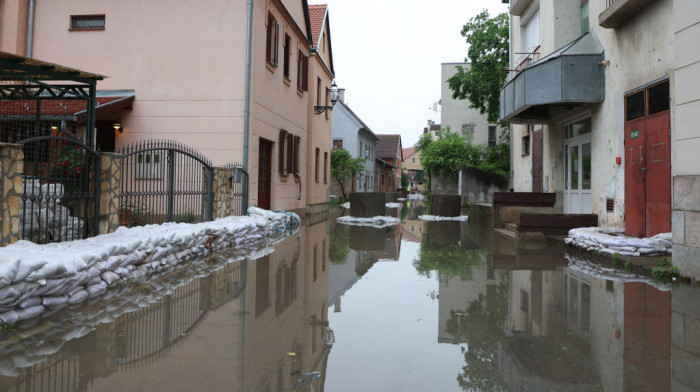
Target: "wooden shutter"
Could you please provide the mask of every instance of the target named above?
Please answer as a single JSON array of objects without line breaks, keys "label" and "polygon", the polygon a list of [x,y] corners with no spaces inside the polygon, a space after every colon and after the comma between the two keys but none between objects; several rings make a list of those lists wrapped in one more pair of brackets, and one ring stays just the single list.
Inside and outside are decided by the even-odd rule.
[{"label": "wooden shutter", "polygon": [[273,63],[276,67],[278,65],[279,45],[279,23],[275,21],[274,42],[274,56]]},{"label": "wooden shutter", "polygon": [[301,57],[302,61],[302,90],[306,92],[308,92],[309,88],[308,87],[308,57],[302,54]]},{"label": "wooden shutter", "polygon": [[287,138],[287,173],[295,173],[294,166],[294,135],[290,133],[288,133]]},{"label": "wooden shutter", "polygon": [[287,136],[287,131],[282,129],[279,134],[278,165],[278,169],[281,174],[286,175],[285,168],[285,144]]},{"label": "wooden shutter", "polygon": [[295,135],[294,140],[294,163],[293,167],[294,173],[299,173],[299,159],[300,137]]}]

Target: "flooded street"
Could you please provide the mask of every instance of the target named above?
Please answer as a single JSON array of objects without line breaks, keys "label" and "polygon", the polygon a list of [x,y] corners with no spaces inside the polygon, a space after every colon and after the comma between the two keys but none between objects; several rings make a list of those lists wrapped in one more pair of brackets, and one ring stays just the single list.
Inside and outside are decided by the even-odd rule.
[{"label": "flooded street", "polygon": [[309,221],[299,231],[276,246],[275,252],[252,260],[236,260],[228,254],[217,254],[182,270],[128,291],[112,293],[91,304],[68,309],[0,332],[0,391],[499,391],[688,391],[700,389],[700,292],[695,286],[654,282],[649,274],[621,269],[562,244],[518,244],[489,230],[466,222],[426,222],[418,219],[424,206],[416,205],[388,212],[402,219],[401,225],[384,229],[336,224],[337,210],[327,220]]}]

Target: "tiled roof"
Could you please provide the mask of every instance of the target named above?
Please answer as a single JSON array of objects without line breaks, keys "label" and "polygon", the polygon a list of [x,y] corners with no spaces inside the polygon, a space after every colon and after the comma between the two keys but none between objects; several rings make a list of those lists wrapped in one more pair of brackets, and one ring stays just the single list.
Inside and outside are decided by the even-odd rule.
[{"label": "tiled roof", "polygon": [[403,156],[405,160],[406,159],[415,153],[416,150],[415,147],[411,147],[407,148],[404,148],[402,154],[403,152]]},{"label": "tiled roof", "polygon": [[324,19],[326,14],[327,4],[323,4],[319,5],[308,5],[311,26],[312,34],[312,46],[317,47],[319,42],[319,38],[321,34],[321,30],[323,27]]},{"label": "tiled roof", "polygon": [[[87,109],[87,100],[59,100],[42,100],[40,111],[43,116],[78,116],[78,121],[84,121],[85,113]],[[96,99],[96,116],[97,120],[106,119],[117,111],[132,106],[134,99],[134,94],[124,91],[125,95],[98,96]],[[0,115],[5,116],[21,116],[34,117],[36,114],[36,100],[2,100],[0,103]]]},{"label": "tiled roof", "polygon": [[378,134],[379,142],[376,148],[376,153],[377,157],[385,159],[393,159],[397,158],[397,154],[400,144],[401,136],[397,134],[381,135]]}]

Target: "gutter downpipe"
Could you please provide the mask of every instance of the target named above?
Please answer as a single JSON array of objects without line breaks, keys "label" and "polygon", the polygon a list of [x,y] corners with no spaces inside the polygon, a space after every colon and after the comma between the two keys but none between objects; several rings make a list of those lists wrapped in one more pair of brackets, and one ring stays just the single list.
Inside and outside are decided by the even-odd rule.
[{"label": "gutter downpipe", "polygon": [[[509,139],[511,145],[510,148],[510,155],[509,164],[510,168],[509,179],[509,191],[513,192],[514,188],[514,169],[513,164],[514,160],[513,145],[514,147],[513,132],[513,124],[509,122],[508,125]],[[512,69],[513,59],[512,60],[513,47],[513,33],[512,29],[513,19],[513,15],[509,13],[509,69]],[[507,80],[510,78],[510,72],[509,72]],[[506,81],[509,82],[509,80]]]},{"label": "gutter downpipe", "polygon": [[31,58],[32,56],[33,38],[34,20],[35,0],[30,0],[29,7],[28,23],[27,32],[27,40],[26,57]]},{"label": "gutter downpipe", "polygon": [[[250,108],[251,82],[251,61],[252,39],[253,5],[253,0],[248,0],[247,9],[247,29],[246,52],[245,77],[244,117],[243,152],[243,169],[248,173],[249,147]],[[250,197],[248,184],[249,180],[248,176],[245,181],[244,188],[245,199],[243,205],[243,209],[242,213],[246,213],[248,208],[248,202]]]}]

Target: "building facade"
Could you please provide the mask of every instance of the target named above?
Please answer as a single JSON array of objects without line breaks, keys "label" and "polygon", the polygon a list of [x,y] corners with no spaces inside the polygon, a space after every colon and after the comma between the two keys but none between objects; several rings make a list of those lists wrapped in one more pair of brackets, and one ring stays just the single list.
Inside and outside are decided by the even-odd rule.
[{"label": "building facade", "polygon": [[402,166],[408,177],[408,191],[412,191],[423,192],[425,188],[425,177],[422,165],[421,151],[413,147],[403,148],[402,155],[403,157]]},{"label": "building facade", "polygon": [[458,67],[465,69],[470,68],[470,63],[442,63],[441,66],[441,127],[444,129],[450,129],[451,132],[461,132],[472,136],[472,144],[477,145],[493,146],[503,141],[506,134],[506,130],[498,125],[489,123],[486,114],[481,114],[479,110],[471,107],[469,100],[456,99],[452,97],[453,92],[449,86],[448,80],[457,73]]},{"label": "building facade", "polygon": [[377,162],[375,163],[376,179],[376,186],[379,191],[386,192],[395,192],[401,188],[401,175],[403,156],[403,150],[400,134],[378,134],[379,142],[377,145]]},{"label": "building facade", "polygon": [[[241,161],[249,173],[249,204],[266,208],[303,211],[307,205],[325,201],[322,174],[317,187],[315,180],[315,154],[318,147],[320,160],[330,152],[321,136],[314,138],[314,127],[319,129],[318,136],[329,127],[330,117],[311,115],[318,89],[323,97],[332,83],[333,73],[327,12],[320,18],[327,23],[318,28],[318,42],[313,42],[309,7],[305,0],[256,0],[250,5],[245,1],[214,0],[205,7],[194,4],[126,1],[117,3],[109,1],[64,0],[52,2],[35,2],[31,13],[26,0],[3,2],[3,29],[18,32],[13,40],[3,35],[3,48],[24,51],[32,57],[83,69],[97,69],[109,77],[98,85],[98,90],[134,92],[133,105],[114,114],[113,122],[121,124],[121,133],[97,128],[97,139],[110,139],[114,149],[142,140],[171,139],[194,148],[218,165]],[[250,67],[246,67],[248,52]]]},{"label": "building facade", "polygon": [[692,71],[697,70],[699,58],[693,44],[700,36],[697,2],[688,1],[590,1],[570,4],[548,0],[519,0],[510,2],[511,24],[511,77],[501,92],[501,118],[514,124],[512,134],[513,187],[515,191],[556,192],[564,213],[592,213],[598,216],[599,225],[625,227],[627,236],[644,237],[674,231],[674,261],[686,275],[700,276],[698,226],[690,223],[696,221],[700,202],[694,180],[699,173],[691,154],[700,139],[691,114],[698,105],[698,78]]},{"label": "building facade", "polygon": [[[376,190],[375,185],[375,174],[374,165],[376,154],[376,147],[379,140],[377,136],[371,130],[347,105],[344,98],[345,91],[341,89],[338,101],[335,106],[334,111],[335,115],[333,120],[331,129],[332,149],[345,149],[350,153],[353,158],[364,158],[364,171],[356,177],[351,185],[351,189],[345,188],[346,192],[350,191],[355,192],[372,192]],[[330,190],[334,196],[343,196],[338,194],[339,190]]]}]

